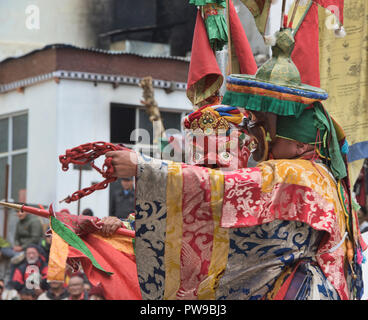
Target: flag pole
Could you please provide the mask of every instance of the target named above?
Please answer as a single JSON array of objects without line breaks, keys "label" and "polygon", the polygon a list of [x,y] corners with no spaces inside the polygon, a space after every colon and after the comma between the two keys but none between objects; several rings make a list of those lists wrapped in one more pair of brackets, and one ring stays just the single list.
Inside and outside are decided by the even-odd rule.
[{"label": "flag pole", "polygon": [[283,0],[282,5],[281,17],[280,30],[283,29],[284,23],[284,19],[286,8],[286,0]]},{"label": "flag pole", "polygon": [[[80,164],[79,169],[79,179],[78,183],[79,187],[78,190],[81,190],[82,178],[82,167]],[[79,197],[77,204],[77,214],[79,217],[80,213],[80,203],[81,199]]]},{"label": "flag pole", "polygon": [[289,23],[290,28],[292,28],[293,22],[298,8],[300,3],[300,0],[296,0],[292,15],[292,16]]},{"label": "flag pole", "polygon": [[231,35],[230,16],[230,6],[229,2],[232,0],[226,0],[226,10],[228,35],[228,61],[227,76],[231,74],[232,74],[232,48]]}]

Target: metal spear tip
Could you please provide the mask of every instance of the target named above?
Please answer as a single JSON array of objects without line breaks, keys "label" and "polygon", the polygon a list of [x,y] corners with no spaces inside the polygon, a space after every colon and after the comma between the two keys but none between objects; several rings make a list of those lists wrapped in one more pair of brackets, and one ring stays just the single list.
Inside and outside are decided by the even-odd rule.
[{"label": "metal spear tip", "polygon": [[4,201],[0,201],[0,205],[5,207],[10,208],[17,210],[22,210],[22,205],[20,204],[5,202]]}]

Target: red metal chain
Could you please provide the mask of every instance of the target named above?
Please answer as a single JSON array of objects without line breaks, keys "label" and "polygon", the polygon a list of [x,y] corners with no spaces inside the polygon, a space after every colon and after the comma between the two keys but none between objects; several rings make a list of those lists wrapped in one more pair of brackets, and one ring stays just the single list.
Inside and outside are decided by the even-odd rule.
[{"label": "red metal chain", "polygon": [[94,165],[94,160],[103,155],[109,151],[115,151],[127,149],[125,147],[106,142],[95,142],[93,143],[86,143],[72,149],[67,149],[65,155],[59,156],[59,161],[61,162],[63,171],[68,171],[70,162],[77,165],[84,165],[89,164],[103,176],[105,180],[89,187],[84,188],[75,192],[60,202],[64,201],[67,203],[78,200],[92,193],[97,190],[105,189],[109,184],[118,178],[113,177],[114,169],[111,162],[112,158],[106,158],[104,163],[101,169]]}]

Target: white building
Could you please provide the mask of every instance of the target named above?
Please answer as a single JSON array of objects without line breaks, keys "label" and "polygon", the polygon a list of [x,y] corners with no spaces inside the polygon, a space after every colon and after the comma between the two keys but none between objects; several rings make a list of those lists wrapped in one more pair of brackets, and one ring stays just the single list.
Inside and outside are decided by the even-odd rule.
[{"label": "white building", "polygon": [[[138,87],[141,77],[150,76],[154,79],[155,98],[161,110],[165,128],[179,128],[182,116],[193,108],[186,96],[186,82],[189,65],[188,59],[171,57],[145,57],[137,55],[84,49],[66,45],[56,45],[33,51],[20,57],[6,59],[0,62],[0,194],[3,199],[5,182],[5,163],[10,163],[9,186],[9,199],[36,205],[48,206],[52,202],[57,210],[67,208],[73,213],[77,213],[78,207],[77,202],[59,204],[58,202],[79,189],[79,170],[72,167],[67,171],[62,171],[59,158],[66,150],[88,142],[100,141],[130,144],[130,131],[139,127],[152,128],[142,104],[142,88]],[[80,210],[91,208],[98,217],[108,216],[109,207],[109,188],[92,193],[87,197],[81,199]],[[81,188],[85,188],[105,179],[95,170],[82,170]],[[106,157],[102,156],[95,164],[101,167]],[[26,189],[26,198],[22,197]]]}]

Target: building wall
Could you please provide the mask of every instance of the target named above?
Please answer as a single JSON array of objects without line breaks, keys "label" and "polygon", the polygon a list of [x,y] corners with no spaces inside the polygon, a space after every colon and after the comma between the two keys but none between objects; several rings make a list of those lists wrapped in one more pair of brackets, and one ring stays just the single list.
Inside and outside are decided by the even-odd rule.
[{"label": "building wall", "polygon": [[2,116],[26,110],[28,111],[28,142],[27,165],[27,199],[30,203],[34,203],[48,205],[51,201],[55,201],[55,188],[51,186],[57,181],[57,159],[55,159],[56,149],[56,140],[57,116],[56,118],[57,92],[58,87],[55,82],[46,82],[26,89],[23,93],[13,91],[6,94],[0,95],[0,115]]},{"label": "building wall", "polygon": [[0,19],[1,23],[0,34],[0,61],[10,56],[17,56],[52,43],[60,43],[71,44],[83,47],[95,47],[98,41],[98,33],[107,31],[110,27],[112,4],[112,0],[106,0],[102,1],[96,0],[66,0],[60,1],[38,0],[0,0]]},{"label": "building wall", "polygon": [[[77,213],[77,202],[67,204],[58,202],[78,190],[79,178],[79,170],[74,170],[72,164],[67,172],[62,171],[58,156],[64,154],[66,150],[88,142],[103,141],[110,141],[110,102],[140,105],[142,90],[137,86],[120,86],[114,90],[111,84],[100,84],[96,86],[91,82],[72,80],[61,80],[59,84],[53,81],[49,81],[25,88],[23,93],[13,91],[6,94],[0,95],[0,116],[17,112],[28,110],[28,145],[27,168],[27,203],[48,205],[52,202],[56,210],[67,208],[73,213]],[[161,89],[155,89],[155,98],[161,108],[183,111],[191,110],[191,105],[185,95],[185,91],[175,91],[169,94]],[[80,205],[81,211],[85,208],[91,208],[98,217],[108,216],[109,202],[109,188],[95,192],[81,200]],[[102,176],[94,170],[82,171],[82,188],[89,186],[94,183],[104,180]],[[96,165],[101,168],[105,158],[103,156],[96,161]]]}]

